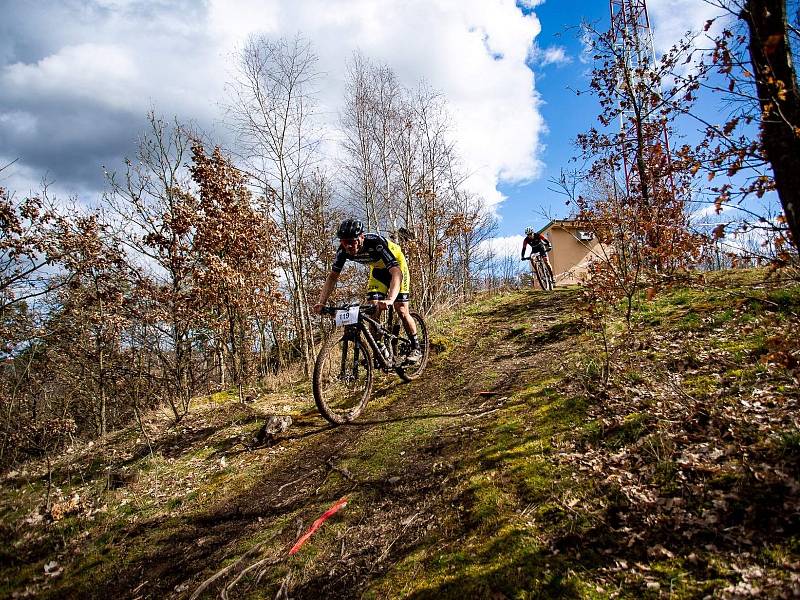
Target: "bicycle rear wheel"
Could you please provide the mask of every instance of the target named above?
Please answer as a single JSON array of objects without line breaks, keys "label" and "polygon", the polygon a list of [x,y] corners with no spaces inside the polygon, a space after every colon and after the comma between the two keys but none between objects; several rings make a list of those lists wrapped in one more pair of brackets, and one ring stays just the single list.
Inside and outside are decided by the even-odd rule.
[{"label": "bicycle rear wheel", "polygon": [[322,346],[316,360],[313,376],[313,391],[317,408],[326,420],[337,425],[352,421],[362,413],[370,397],[373,381],[373,366],[370,350],[359,334],[354,337],[352,333],[341,330],[334,330]]},{"label": "bicycle rear wheel", "polygon": [[[422,357],[417,363],[405,363],[396,368],[396,372],[400,378],[407,382],[417,379],[423,372],[427,363],[430,348],[426,324],[422,316],[418,313],[412,312],[410,315],[414,321],[416,326],[417,336]],[[412,348],[411,342],[399,316],[395,313],[393,320],[393,331],[398,331],[398,337],[394,351],[395,357],[402,358],[408,355]]]}]

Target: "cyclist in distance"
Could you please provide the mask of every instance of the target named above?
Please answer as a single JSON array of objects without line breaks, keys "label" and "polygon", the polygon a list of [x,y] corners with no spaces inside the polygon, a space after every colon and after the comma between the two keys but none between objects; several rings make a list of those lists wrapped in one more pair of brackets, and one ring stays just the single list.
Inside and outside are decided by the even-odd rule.
[{"label": "cyclist in distance", "polygon": [[320,293],[318,301],[313,307],[315,314],[321,314],[322,309],[335,288],[339,276],[347,260],[370,265],[370,275],[367,291],[367,299],[377,305],[376,318],[379,318],[382,311],[393,305],[402,322],[410,340],[412,348],[406,359],[409,363],[417,363],[422,359],[415,323],[409,312],[410,284],[410,277],[405,257],[399,245],[376,233],[365,233],[363,224],[360,220],[349,218],[341,223],[337,231],[339,246],[333,264]]},{"label": "cyclist in distance", "polygon": [[[548,252],[552,250],[552,243],[540,233],[536,232],[533,228],[529,227],[525,231],[526,236],[524,240],[521,255],[521,260],[526,260],[525,253],[526,248],[530,245],[531,249],[531,258],[536,252],[540,255],[548,271],[551,282],[555,283],[553,271],[551,264],[547,255]],[[533,264],[531,264],[533,269]]]}]

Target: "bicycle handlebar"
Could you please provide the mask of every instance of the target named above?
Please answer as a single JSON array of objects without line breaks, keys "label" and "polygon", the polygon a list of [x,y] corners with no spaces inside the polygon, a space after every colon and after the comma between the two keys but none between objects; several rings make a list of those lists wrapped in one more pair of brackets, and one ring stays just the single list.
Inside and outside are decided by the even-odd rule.
[{"label": "bicycle handlebar", "polygon": [[[527,257],[523,257],[519,260],[524,261],[525,261],[529,260],[535,256],[539,254],[537,253],[533,253]],[[552,245],[551,247],[545,249],[545,254],[550,253],[553,249]]]},{"label": "bicycle handlebar", "polygon": [[376,306],[373,304],[368,304],[352,305],[346,304],[338,306],[331,305],[322,307],[322,314],[335,315],[338,310],[347,310],[355,306],[359,306],[359,312],[366,314],[374,313]]}]

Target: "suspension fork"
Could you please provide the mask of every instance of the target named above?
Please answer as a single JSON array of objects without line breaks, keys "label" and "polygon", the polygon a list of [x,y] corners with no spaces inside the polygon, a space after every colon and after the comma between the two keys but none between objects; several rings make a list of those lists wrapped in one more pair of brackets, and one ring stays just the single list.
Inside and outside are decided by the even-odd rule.
[{"label": "suspension fork", "polygon": [[359,358],[358,345],[358,336],[359,334],[358,325],[348,325],[345,329],[344,336],[345,342],[342,346],[342,354],[340,378],[343,379],[347,376],[348,354],[348,349],[350,345],[346,342],[351,342],[353,347],[352,357],[353,363],[352,373],[357,378],[359,366],[358,362]]}]

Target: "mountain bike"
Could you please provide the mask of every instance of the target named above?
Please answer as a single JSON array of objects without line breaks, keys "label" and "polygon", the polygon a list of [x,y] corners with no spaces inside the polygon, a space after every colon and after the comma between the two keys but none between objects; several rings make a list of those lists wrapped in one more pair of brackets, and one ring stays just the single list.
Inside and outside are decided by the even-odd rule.
[{"label": "mountain bike", "polygon": [[554,288],[555,282],[551,276],[541,254],[534,252],[528,257],[521,260],[529,260],[532,265],[534,275],[542,290],[546,291],[550,291]]},{"label": "mountain bike", "polygon": [[375,305],[371,304],[327,306],[322,309],[323,314],[334,316],[336,326],[324,343],[316,359],[313,377],[313,393],[318,410],[326,420],[335,425],[351,422],[363,412],[371,395],[374,370],[380,369],[387,373],[394,372],[404,381],[409,382],[420,377],[427,363],[429,352],[429,341],[424,319],[417,313],[410,313],[415,322],[422,356],[418,362],[410,363],[406,358],[412,348],[411,343],[399,317],[390,305],[383,323],[371,317],[375,312]]}]

